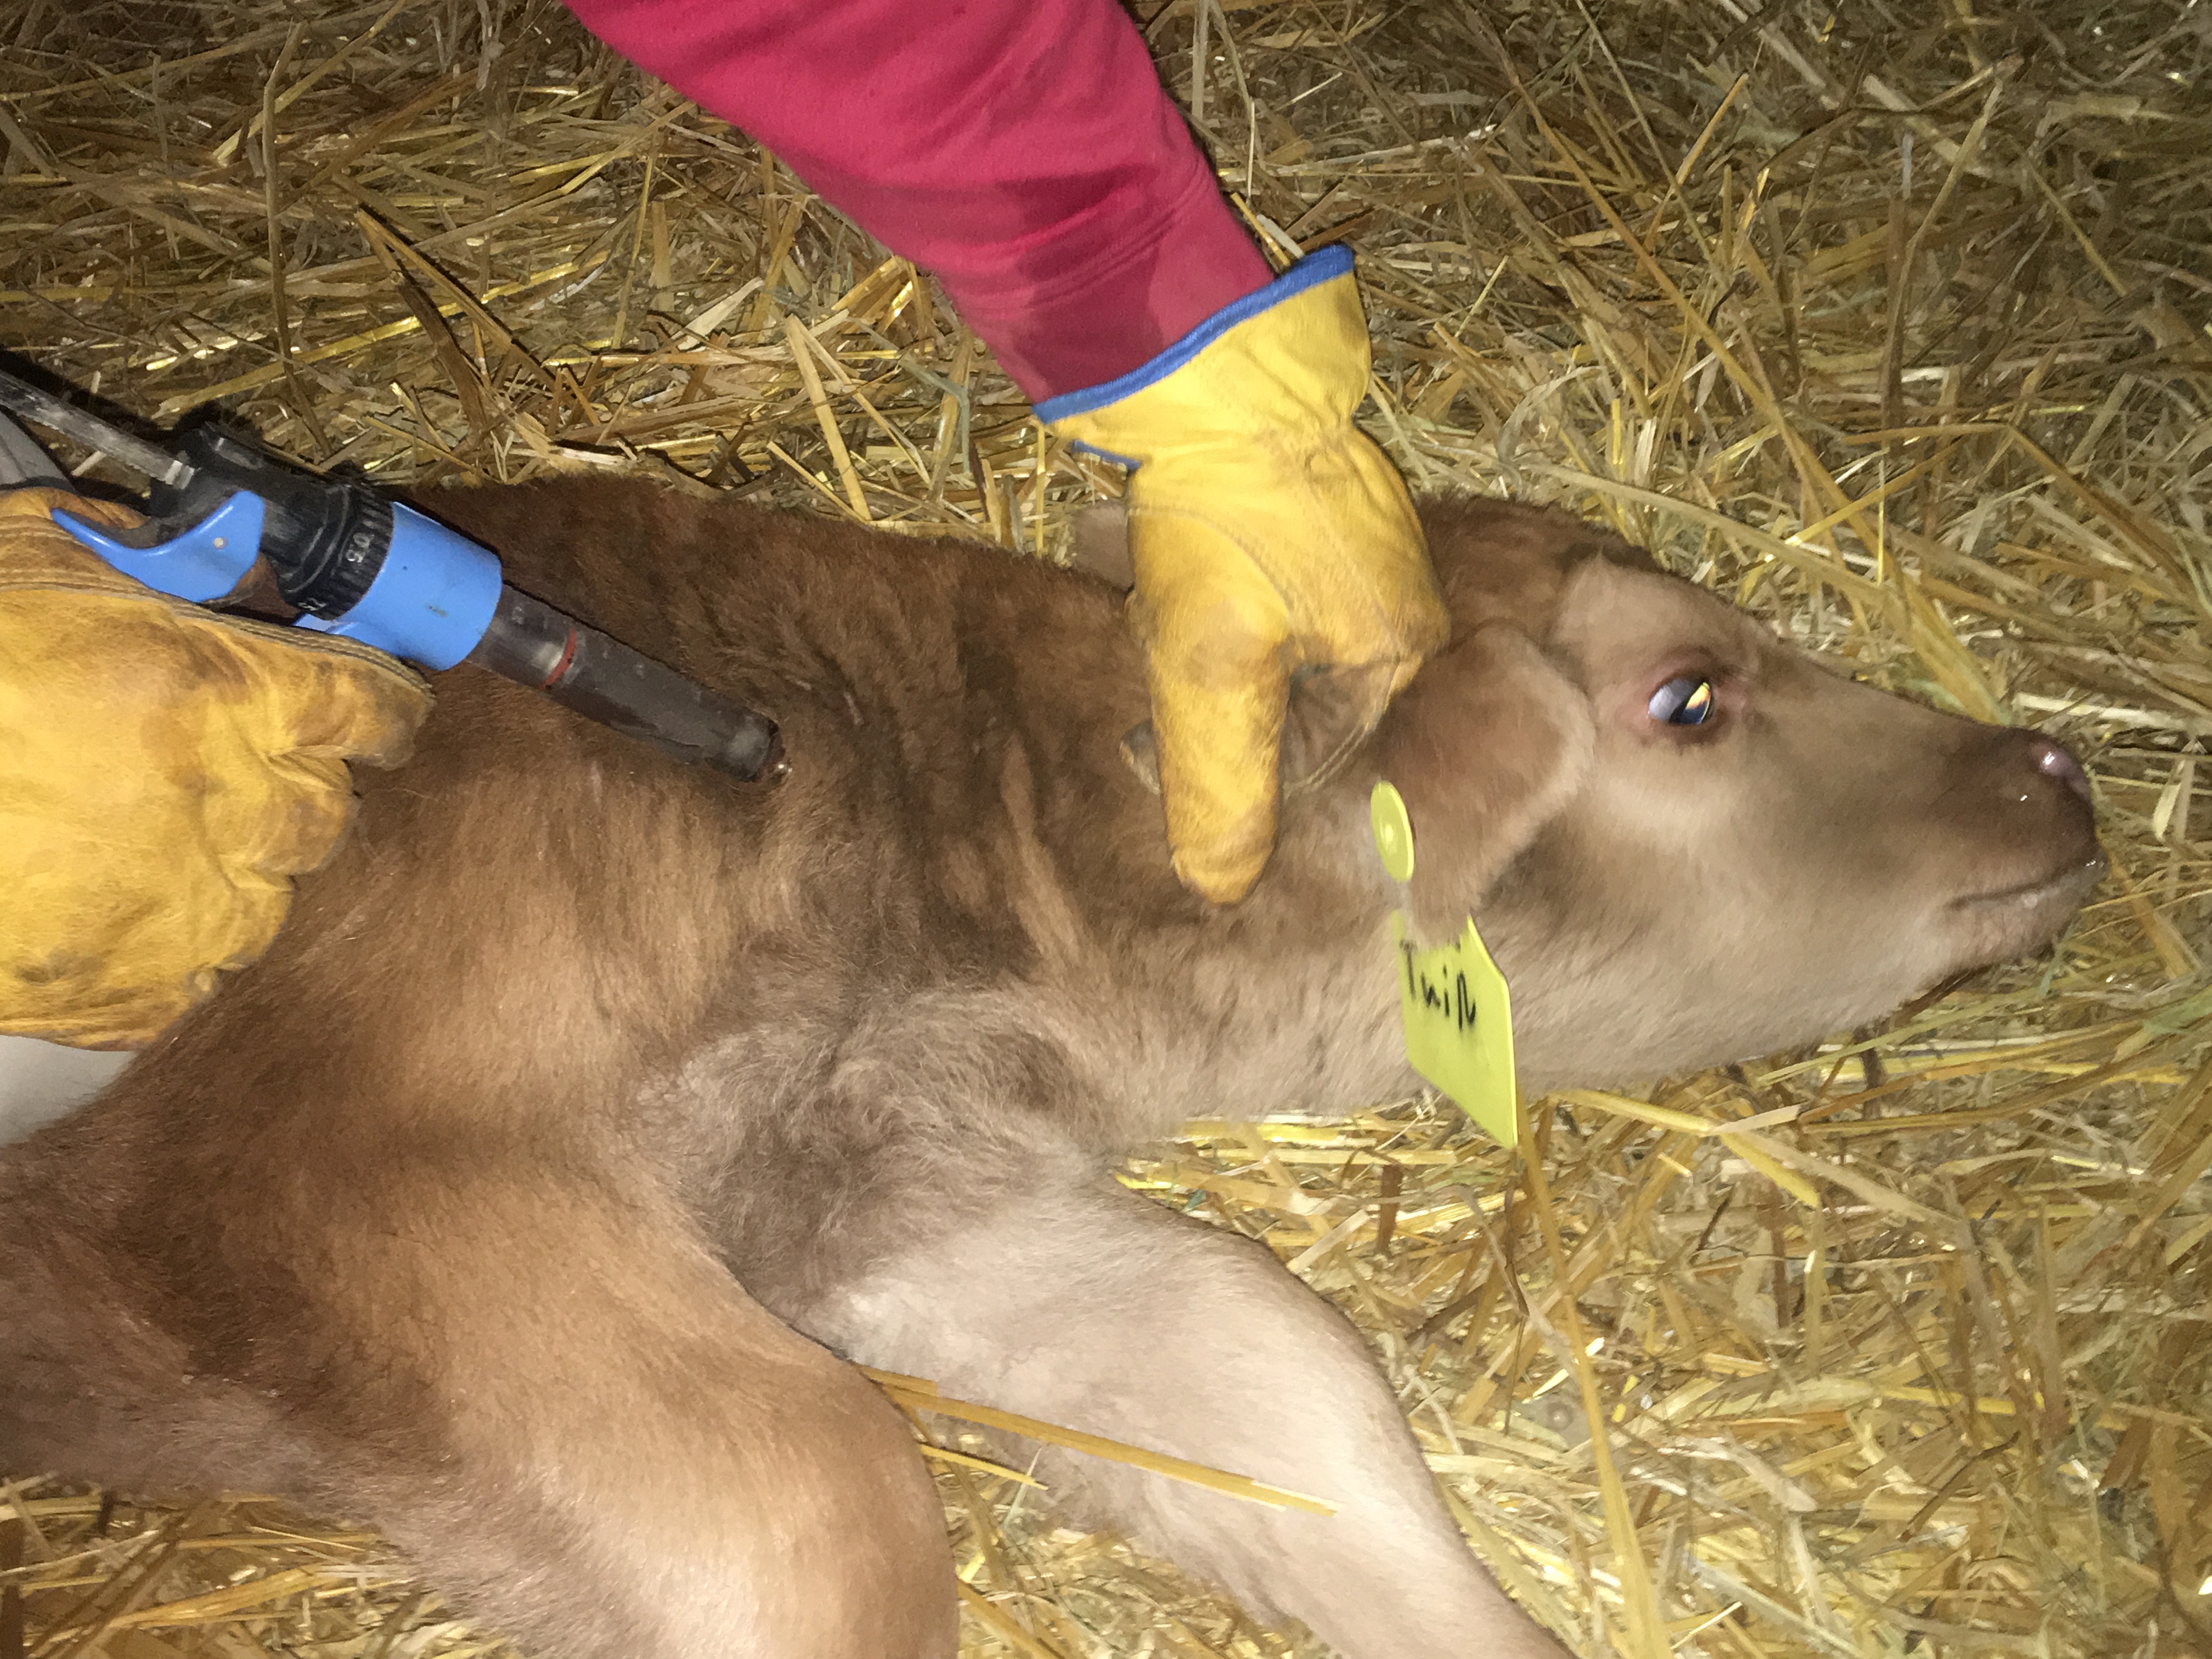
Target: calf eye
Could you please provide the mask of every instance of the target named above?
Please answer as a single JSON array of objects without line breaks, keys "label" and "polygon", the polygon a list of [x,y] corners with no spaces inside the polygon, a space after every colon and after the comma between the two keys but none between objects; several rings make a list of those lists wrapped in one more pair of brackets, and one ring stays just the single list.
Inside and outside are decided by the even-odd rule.
[{"label": "calf eye", "polygon": [[1686,675],[1671,679],[1653,694],[1647,708],[1654,721],[1680,726],[1698,726],[1708,720],[1714,708],[1714,692],[1711,682],[1705,677]]}]

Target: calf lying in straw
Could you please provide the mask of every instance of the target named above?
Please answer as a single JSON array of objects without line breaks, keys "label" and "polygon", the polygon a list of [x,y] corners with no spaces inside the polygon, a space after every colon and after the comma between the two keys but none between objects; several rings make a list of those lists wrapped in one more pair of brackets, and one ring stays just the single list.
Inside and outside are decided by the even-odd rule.
[{"label": "calf lying in straw", "polygon": [[1923,987],[2049,941],[2094,879],[2098,859],[2079,769],[2048,740],[1936,714],[1830,675],[1726,606],[1577,521],[1484,501],[1425,510],[1458,633],[1347,763],[1293,790],[1275,863],[1248,903],[1210,912],[1171,878],[1156,804],[1121,746],[1146,715],[1141,672],[1109,583],[968,546],[900,540],[610,483],[457,493],[435,505],[507,556],[517,581],[776,716],[795,765],[773,791],[678,765],[473,670],[453,673],[411,765],[366,781],[361,824],[332,866],[305,883],[289,932],[85,1112],[0,1155],[0,1464],[156,1491],[217,1486],[281,1492],[382,1527],[486,1620],[565,1656],[945,1655],[956,1627],[940,1509],[904,1421],[848,1360],[933,1379],[948,1393],[1326,1497],[1334,1516],[1256,1506],[1120,1463],[1053,1452],[1040,1467],[1058,1500],[1359,1656],[1556,1654],[1469,1557],[1362,1341],[1261,1249],[1123,1191],[1107,1175],[1119,1153],[1191,1117],[1338,1108],[1407,1091],[1385,919],[1396,897],[1368,840],[1369,787],[1394,780],[1423,838],[1410,896],[1416,927],[1444,937],[1473,909],[1513,984],[1526,1089],[1651,1075],[1772,1048],[1874,1018]]}]

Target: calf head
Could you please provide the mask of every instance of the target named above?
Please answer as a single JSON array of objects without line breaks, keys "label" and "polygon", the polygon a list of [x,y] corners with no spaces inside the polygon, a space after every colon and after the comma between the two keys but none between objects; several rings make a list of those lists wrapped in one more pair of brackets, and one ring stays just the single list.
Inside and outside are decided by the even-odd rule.
[{"label": "calf head", "polygon": [[2043,736],[1949,716],[1852,682],[1700,588],[1661,574],[1625,544],[1558,515],[1474,502],[1432,511],[1428,522],[1457,632],[1385,717],[1360,771],[1397,784],[1413,819],[1419,858],[1411,884],[1414,923],[1433,940],[1474,915],[1512,988],[1522,1085],[1530,1090],[1655,1075],[1743,1057],[1863,1023],[1946,979],[2040,948],[2058,933],[2101,872],[2086,777],[2068,751]]}]

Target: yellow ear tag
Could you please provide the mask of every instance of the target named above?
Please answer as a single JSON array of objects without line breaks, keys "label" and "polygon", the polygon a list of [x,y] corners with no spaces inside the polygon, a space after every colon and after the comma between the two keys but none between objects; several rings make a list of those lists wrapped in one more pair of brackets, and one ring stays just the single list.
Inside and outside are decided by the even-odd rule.
[{"label": "yellow ear tag", "polygon": [[[1453,1100],[1505,1147],[1516,1139],[1516,1081],[1509,988],[1470,920],[1457,941],[1424,951],[1408,940],[1407,913],[1402,908],[1392,915],[1407,1059],[1416,1072]],[[1370,800],[1374,839],[1387,873],[1403,888],[1413,872],[1413,840],[1409,815],[1399,792],[1387,781],[1377,783]]]}]

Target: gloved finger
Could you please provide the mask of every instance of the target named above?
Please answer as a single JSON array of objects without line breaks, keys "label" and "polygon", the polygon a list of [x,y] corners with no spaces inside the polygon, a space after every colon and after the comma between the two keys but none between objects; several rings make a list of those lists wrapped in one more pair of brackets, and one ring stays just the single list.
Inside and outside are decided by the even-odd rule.
[{"label": "gloved finger", "polygon": [[0,884],[0,1030],[82,1044],[132,1046],[147,1041],[213,988],[219,974],[252,961],[273,939],[289,906],[292,877],[324,863],[343,833],[354,805],[345,755],[397,761],[428,706],[428,691],[397,665],[258,635],[234,623],[147,598],[30,587],[0,588],[0,843],[10,848],[10,881]]},{"label": "gloved finger", "polygon": [[1256,881],[1272,848],[1277,813],[1279,757],[1289,682],[1279,605],[1264,584],[1231,584],[1162,603],[1144,593],[1142,556],[1134,620],[1146,647],[1161,788],[1176,873],[1185,884],[1214,903],[1241,900]]},{"label": "gloved finger", "polygon": [[[404,761],[430,701],[422,678],[389,655],[352,640],[237,617],[222,617],[220,629],[201,626],[197,634],[202,653],[220,653],[221,666],[210,661],[210,669],[247,679],[252,691],[239,705],[250,713],[266,753],[392,766]],[[186,612],[187,620],[200,623],[208,612]]]},{"label": "gloved finger", "polygon": [[79,496],[65,488],[27,487],[0,491],[0,586],[13,587],[30,585],[88,592],[143,592],[143,586],[113,568],[52,520],[53,513],[60,510],[108,532],[124,532],[143,523],[143,515],[121,504]]},{"label": "gloved finger", "polygon": [[1273,534],[1249,538],[1254,555],[1276,580],[1291,604],[1296,642],[1303,662],[1335,668],[1364,668],[1370,664],[1404,664],[1401,687],[1424,655],[1442,647],[1449,635],[1449,616],[1435,581],[1419,520],[1402,476],[1366,434],[1348,427],[1336,445],[1303,457],[1283,504],[1291,511],[1288,520],[1267,526]]},{"label": "gloved finger", "polygon": [[[389,766],[403,761],[428,706],[428,689],[420,676],[385,653],[351,640],[214,611],[155,592],[106,563],[51,519],[57,510],[113,532],[140,523],[140,515],[126,507],[57,490],[25,489],[0,492],[0,594],[83,595],[74,605],[29,599],[33,614],[50,619],[90,617],[94,597],[117,602],[103,627],[125,623],[112,649],[64,653],[51,637],[40,640],[45,654],[70,664],[73,680],[102,665],[114,678],[100,695],[135,699],[149,710],[174,707],[185,691],[239,711],[239,718],[252,720],[262,753],[325,755]],[[149,629],[173,657],[174,681],[150,682],[119,643]]]},{"label": "gloved finger", "polygon": [[[232,787],[202,806],[202,832],[243,892],[264,887],[289,894],[290,878],[325,863],[352,816],[354,801],[348,760],[386,766],[404,760],[428,702],[421,686],[389,661],[366,661],[319,649],[296,651],[288,639],[263,642],[258,630],[195,629],[179,633],[199,671],[185,700],[196,729],[187,746],[201,765],[221,764],[228,775],[252,778],[251,787]],[[228,950],[246,961],[266,947],[283,908],[280,901],[274,914],[257,920]]]},{"label": "gloved finger", "polygon": [[9,880],[0,883],[0,1030],[94,1047],[143,1044],[270,944],[288,908],[292,876],[324,862],[343,834],[353,808],[347,757],[396,763],[429,707],[428,688],[404,665],[352,641],[222,616],[152,592],[101,562],[50,519],[54,508],[115,528],[131,520],[127,511],[50,490],[0,492],[0,845],[9,849]]}]

